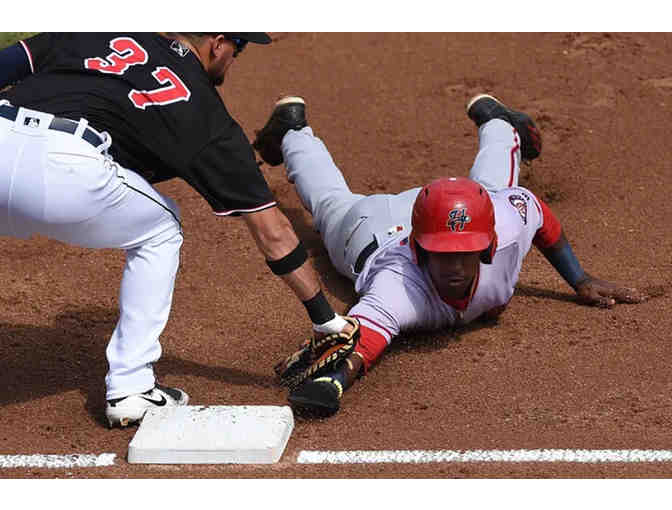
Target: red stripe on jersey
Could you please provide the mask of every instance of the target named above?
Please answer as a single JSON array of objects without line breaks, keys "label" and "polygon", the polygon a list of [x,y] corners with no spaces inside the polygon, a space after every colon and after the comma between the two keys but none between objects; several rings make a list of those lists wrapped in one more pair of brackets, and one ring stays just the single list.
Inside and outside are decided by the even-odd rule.
[{"label": "red stripe on jersey", "polygon": [[362,357],[364,364],[365,372],[369,370],[373,363],[379,358],[386,348],[388,344],[384,336],[374,330],[360,324],[360,338],[355,348],[355,352],[359,353]]},{"label": "red stripe on jersey", "polygon": [[517,144],[511,149],[510,154],[510,177],[508,187],[512,187],[514,182],[515,170],[515,153],[520,147],[519,138],[517,132],[514,127],[514,138]]},{"label": "red stripe on jersey", "polygon": [[540,199],[538,199],[543,215],[543,226],[539,229],[537,231],[533,240],[535,246],[540,249],[545,249],[555,244],[560,238],[562,231],[562,226],[557,218],[548,206]]},{"label": "red stripe on jersey", "polygon": [[540,207],[536,200],[535,202],[533,199],[533,202],[539,213],[543,218],[541,207],[540,209]]},{"label": "red stripe on jersey", "polygon": [[214,212],[215,215],[220,216],[226,216],[237,213],[248,213],[257,212],[271,207],[277,205],[277,202],[274,201],[259,207],[250,209],[237,209],[226,211],[218,212]]},{"label": "red stripe on jersey", "polygon": [[363,319],[369,322],[382,330],[391,338],[393,337],[393,336],[389,330],[380,324],[375,321],[371,320],[370,318],[359,315],[352,315],[352,317],[354,317],[358,319]]},{"label": "red stripe on jersey", "polygon": [[24,41],[21,40],[19,41],[27,55],[28,58],[31,71],[34,75],[35,72],[33,58],[29,48],[28,47],[24,42]]}]

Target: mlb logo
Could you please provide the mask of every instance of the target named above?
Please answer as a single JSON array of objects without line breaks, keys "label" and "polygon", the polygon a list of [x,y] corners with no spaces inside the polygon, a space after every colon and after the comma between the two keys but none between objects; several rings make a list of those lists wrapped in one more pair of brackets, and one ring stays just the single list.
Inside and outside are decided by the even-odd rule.
[{"label": "mlb logo", "polygon": [[40,119],[33,117],[25,117],[24,120],[24,125],[31,128],[38,128],[40,123]]}]

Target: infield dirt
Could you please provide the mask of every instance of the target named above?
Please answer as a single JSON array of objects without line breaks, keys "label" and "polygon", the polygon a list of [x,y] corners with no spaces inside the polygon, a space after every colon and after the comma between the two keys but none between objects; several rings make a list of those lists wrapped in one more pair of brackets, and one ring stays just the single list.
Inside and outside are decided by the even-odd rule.
[{"label": "infield dirt", "polygon": [[[552,206],[585,269],[597,276],[648,290],[651,300],[606,310],[577,305],[571,290],[535,249],[527,256],[513,301],[497,323],[481,324],[458,331],[399,338],[377,366],[344,397],[341,412],[330,420],[298,421],[282,462],[274,466],[130,466],[124,460],[134,429],[108,431],[104,418],[105,345],[117,318],[117,295],[124,253],[78,249],[41,238],[29,241],[0,238],[0,413],[0,454],[116,452],[115,467],[76,470],[78,477],[442,477],[670,477],[670,464],[531,465],[521,464],[306,466],[294,464],[299,450],[400,449],[668,449],[672,443],[672,383],[668,370],[672,359],[670,278],[672,245],[670,231],[672,178],[669,136],[672,102],[672,35],[641,33],[455,34],[275,33],[270,47],[251,45],[235,63],[222,92],[226,103],[251,140],[265,122],[279,94],[299,94],[307,100],[309,122],[328,147],[356,193],[399,192],[443,175],[467,175],[477,148],[476,130],[463,111],[469,96],[485,91],[534,116],[545,140],[542,156],[523,172],[522,183]],[[171,319],[162,338],[164,354],[156,369],[163,383],[186,388],[193,404],[285,404],[286,391],[274,383],[272,366],[310,333],[305,311],[284,284],[270,273],[241,220],[214,217],[205,201],[183,181],[159,184],[160,191],[176,199],[181,209],[185,236]],[[324,249],[281,167],[262,170],[286,214],[307,246],[333,305],[342,313],[356,301],[350,284],[331,267]],[[0,477],[65,477],[55,470],[0,470]]]}]

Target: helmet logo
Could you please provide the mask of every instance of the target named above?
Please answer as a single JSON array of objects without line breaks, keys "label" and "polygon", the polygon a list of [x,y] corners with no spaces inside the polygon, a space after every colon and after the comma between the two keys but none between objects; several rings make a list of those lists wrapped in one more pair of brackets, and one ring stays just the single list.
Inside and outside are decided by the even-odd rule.
[{"label": "helmet logo", "polygon": [[449,212],[448,218],[446,222],[446,226],[453,232],[462,231],[464,230],[465,224],[471,222],[471,217],[467,215],[467,208],[460,209],[454,209]]}]

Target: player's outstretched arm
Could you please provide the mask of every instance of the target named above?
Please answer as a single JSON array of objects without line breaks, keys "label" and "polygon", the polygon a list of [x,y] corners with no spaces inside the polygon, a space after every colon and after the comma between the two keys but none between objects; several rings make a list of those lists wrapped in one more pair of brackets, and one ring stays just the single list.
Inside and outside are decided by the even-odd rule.
[{"label": "player's outstretched arm", "polygon": [[351,328],[350,324],[334,312],[323,293],[317,273],[308,262],[308,254],[300,241],[287,217],[276,207],[257,212],[243,215],[246,224],[272,272],[283,279],[305,306],[313,324],[313,328],[317,334],[337,333],[343,331],[349,332]]},{"label": "player's outstretched arm", "polygon": [[645,300],[646,296],[636,289],[622,286],[618,284],[596,278],[585,272],[581,266],[562,230],[559,239],[552,245],[544,248],[540,247],[540,251],[558,272],[576,292],[582,303],[608,308],[617,303],[639,303]]},{"label": "player's outstretched arm", "polygon": [[[346,349],[337,346],[328,348],[321,356],[306,356],[306,351],[310,349],[310,345],[306,345],[303,349],[276,365],[276,371],[282,383],[290,387],[289,401],[296,412],[305,417],[323,417],[330,416],[338,411],[343,395],[382,353],[387,345],[386,340],[378,333],[360,324],[359,335],[347,344],[349,353],[345,358]],[[312,370],[314,375],[295,384],[291,384],[298,379],[294,374],[303,375]],[[307,371],[297,372],[291,363],[302,369],[306,367]],[[309,363],[316,357],[316,361]]]}]

